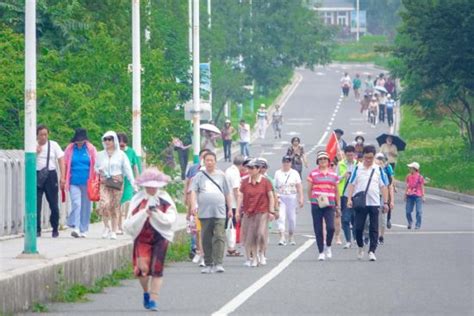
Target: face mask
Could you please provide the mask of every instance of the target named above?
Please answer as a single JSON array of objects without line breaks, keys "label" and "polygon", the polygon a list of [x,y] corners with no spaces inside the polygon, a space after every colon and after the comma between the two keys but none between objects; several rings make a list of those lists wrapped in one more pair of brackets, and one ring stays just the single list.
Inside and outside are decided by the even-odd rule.
[{"label": "face mask", "polygon": [[358,139],[357,142],[358,144],[362,144],[363,141],[360,139]]}]

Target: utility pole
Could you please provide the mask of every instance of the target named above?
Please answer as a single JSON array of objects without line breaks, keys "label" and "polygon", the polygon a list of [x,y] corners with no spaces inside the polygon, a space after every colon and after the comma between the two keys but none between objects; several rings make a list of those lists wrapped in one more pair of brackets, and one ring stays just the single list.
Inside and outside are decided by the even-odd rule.
[{"label": "utility pole", "polygon": [[200,111],[201,113],[200,104],[200,49],[199,26],[200,25],[199,18],[199,0],[193,0],[193,30],[193,76],[193,143],[194,163],[199,163],[200,139]]},{"label": "utility pole", "polygon": [[142,151],[141,140],[141,67],[140,44],[140,0],[132,0],[132,73],[132,91],[132,101],[133,115],[132,122],[133,148],[141,162]]},{"label": "utility pole", "polygon": [[36,137],[36,45],[36,0],[25,0],[25,17],[25,128],[24,132],[25,160],[25,217],[24,221],[25,225],[24,229],[25,233],[23,255],[33,255],[38,254],[37,247],[36,229],[37,225],[37,207],[36,188],[37,184],[36,173],[36,150],[37,146]]},{"label": "utility pole", "polygon": [[[192,50],[193,44],[193,3],[192,5],[193,0],[188,0],[188,44],[189,58],[192,59],[193,49]],[[192,65],[191,67],[191,72],[192,70]]]},{"label": "utility pole", "polygon": [[[211,107],[211,115],[210,119],[212,119],[212,101],[213,97],[212,90],[212,81],[211,62],[211,52],[209,51],[209,96],[209,103]],[[207,0],[208,21],[208,26],[209,32],[211,29],[211,0]]]},{"label": "utility pole", "polygon": [[357,0],[356,3],[356,35],[356,39],[358,43],[359,41],[359,40],[360,34],[359,36],[360,28],[360,5],[359,0]]}]

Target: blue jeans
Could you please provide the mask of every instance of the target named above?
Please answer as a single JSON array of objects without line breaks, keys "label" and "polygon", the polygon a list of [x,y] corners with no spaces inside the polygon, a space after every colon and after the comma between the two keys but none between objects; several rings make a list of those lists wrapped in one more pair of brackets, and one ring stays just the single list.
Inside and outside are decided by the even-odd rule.
[{"label": "blue jeans", "polygon": [[250,156],[249,151],[249,143],[247,142],[240,142],[241,154],[242,155],[245,157],[249,157]]},{"label": "blue jeans", "polygon": [[91,202],[88,197],[87,190],[87,185],[70,185],[71,212],[68,217],[68,226],[79,230],[82,234],[88,231],[90,219],[91,209]]},{"label": "blue jeans", "polygon": [[231,158],[231,152],[232,140],[224,140],[223,142],[224,148],[224,152],[225,160],[227,160],[227,158],[230,162]]},{"label": "blue jeans", "polygon": [[421,197],[417,196],[410,196],[408,195],[406,199],[406,217],[409,225],[411,225],[413,221],[412,216],[413,208],[416,207],[416,221],[415,225],[416,229],[421,227],[422,219],[422,206],[423,202]]},{"label": "blue jeans", "polygon": [[[343,196],[344,197],[341,197],[342,219],[341,217],[342,223],[342,228],[345,236],[346,242],[351,242],[352,239],[356,240],[355,239],[355,213],[354,209],[350,208],[347,208],[347,197]],[[351,231],[350,227],[352,223],[352,237],[351,235]]]}]

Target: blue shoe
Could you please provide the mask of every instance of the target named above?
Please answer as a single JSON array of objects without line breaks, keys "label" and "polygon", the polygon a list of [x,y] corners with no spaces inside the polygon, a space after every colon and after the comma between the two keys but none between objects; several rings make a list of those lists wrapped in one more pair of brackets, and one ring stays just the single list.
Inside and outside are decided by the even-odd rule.
[{"label": "blue shoe", "polygon": [[148,292],[144,292],[143,297],[143,304],[146,309],[150,309],[150,296]]},{"label": "blue shoe", "polygon": [[154,311],[158,311],[158,303],[153,300],[150,300],[149,302],[149,306],[148,304],[149,308],[147,309]]}]

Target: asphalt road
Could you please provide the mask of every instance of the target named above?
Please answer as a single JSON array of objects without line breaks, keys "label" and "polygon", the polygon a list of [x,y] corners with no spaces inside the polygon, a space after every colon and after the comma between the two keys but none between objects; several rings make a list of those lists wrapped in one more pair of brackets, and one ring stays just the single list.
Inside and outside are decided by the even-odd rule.
[{"label": "asphalt road", "polygon": [[[398,193],[392,221],[394,227],[386,233],[385,244],[377,248],[377,262],[357,261],[355,248],[345,250],[340,246],[333,245],[333,260],[318,263],[309,205],[298,212],[296,246],[277,246],[278,236],[271,233],[267,267],[244,268],[242,258],[225,258],[225,274],[200,275],[200,268],[189,262],[173,264],[165,270],[165,280],[159,303],[160,313],[171,315],[206,315],[231,313],[236,315],[474,315],[473,293],[474,281],[474,209],[469,205],[444,199],[428,198],[424,206],[424,219],[421,231],[407,231],[402,198]],[[268,159],[271,166],[271,175],[280,165],[280,160],[293,136],[300,136],[309,154],[310,166],[314,168],[316,151],[323,148],[328,138],[322,136],[336,128],[343,128],[346,141],[351,142],[357,134],[363,134],[367,143],[375,143],[376,135],[389,130],[385,124],[372,129],[361,115],[352,95],[338,104],[340,100],[339,78],[346,69],[352,77],[355,72],[376,74],[380,71],[361,65],[346,66],[332,65],[312,71],[300,70],[303,79],[283,109],[284,118],[283,141],[275,140],[270,128],[264,140],[257,140],[250,148],[251,156],[262,156]],[[119,287],[106,289],[105,293],[89,296],[90,301],[86,303],[49,305],[49,315],[101,315],[112,314],[131,315],[144,313],[141,303],[142,292],[137,281],[132,280]],[[222,169],[230,163],[220,163]]]}]

